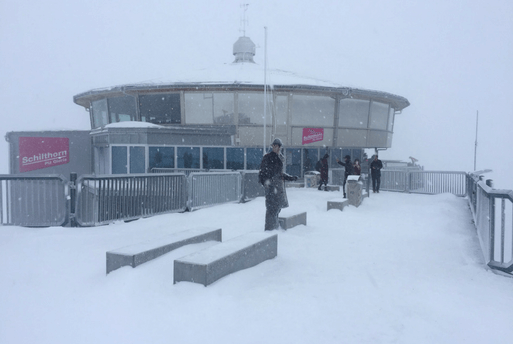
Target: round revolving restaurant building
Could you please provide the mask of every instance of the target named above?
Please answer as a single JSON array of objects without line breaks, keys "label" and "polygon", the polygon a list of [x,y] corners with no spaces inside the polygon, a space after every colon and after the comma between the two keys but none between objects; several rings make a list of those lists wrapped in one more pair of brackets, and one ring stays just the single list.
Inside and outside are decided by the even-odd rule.
[{"label": "round revolving restaurant building", "polygon": [[150,172],[156,168],[228,169],[258,169],[264,152],[275,137],[283,140],[287,172],[300,176],[313,169],[316,161],[327,151],[332,161],[349,154],[353,159],[362,157],[364,148],[390,148],[392,142],[394,117],[410,104],[406,98],[384,92],[346,87],[333,83],[301,77],[293,73],[275,70],[266,70],[254,62],[255,44],[246,36],[239,38],[233,47],[234,62],[214,69],[201,71],[195,76],[164,83],[129,84],[85,92],[74,96],[74,102],[86,108],[90,114],[94,174],[140,173]]}]

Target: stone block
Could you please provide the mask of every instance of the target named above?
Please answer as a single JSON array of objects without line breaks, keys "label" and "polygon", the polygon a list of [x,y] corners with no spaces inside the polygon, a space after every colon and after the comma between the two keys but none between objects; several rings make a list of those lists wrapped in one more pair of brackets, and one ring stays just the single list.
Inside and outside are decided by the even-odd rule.
[{"label": "stone block", "polygon": [[222,241],[222,229],[209,228],[205,227],[201,227],[184,231],[161,237],[137,244],[124,247],[106,252],[106,274],[123,266],[130,266],[135,267],[185,245],[204,242],[212,240],[215,241]]},{"label": "stone block", "polygon": [[306,226],[307,224],[307,214],[306,212],[302,212],[294,215],[289,216],[285,216],[279,217],[279,223],[281,228],[284,229],[289,229],[291,228],[302,224]]},{"label": "stone block", "polygon": [[181,258],[174,261],[174,283],[185,281],[197,283],[207,286],[225,276],[238,271],[252,267],[266,260],[271,259],[277,256],[277,234],[270,235],[269,233],[254,232],[243,235]]}]

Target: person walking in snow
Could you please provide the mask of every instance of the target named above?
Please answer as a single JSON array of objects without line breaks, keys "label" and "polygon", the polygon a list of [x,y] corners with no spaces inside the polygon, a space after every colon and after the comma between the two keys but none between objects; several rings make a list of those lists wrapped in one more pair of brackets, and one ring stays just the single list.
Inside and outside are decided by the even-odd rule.
[{"label": "person walking in snow", "polygon": [[282,208],[288,207],[288,202],[284,182],[285,180],[294,181],[299,178],[296,176],[292,176],[284,172],[283,173],[284,157],[280,152],[283,142],[277,137],[272,144],[272,151],[263,156],[259,173],[259,180],[265,189],[265,201],[266,207],[265,226],[265,230],[273,230],[279,228],[279,224],[278,215]]},{"label": "person walking in snow", "polygon": [[329,169],[328,164],[328,160],[329,155],[326,153],[320,161],[321,165],[320,170],[320,184],[318,188],[320,191],[322,188],[323,183],[325,186],[324,191],[328,191],[327,187],[328,179],[328,173]]},{"label": "person walking in snow", "polygon": [[371,171],[371,175],[373,188],[373,192],[375,193],[379,193],[380,184],[381,170],[383,167],[382,161],[378,159],[378,155],[376,153],[373,160],[370,165]]},{"label": "person walking in snow", "polygon": [[336,158],[337,163],[343,166],[344,166],[345,170],[343,184],[343,197],[346,198],[346,187],[347,177],[352,174],[353,174],[353,166],[351,162],[351,157],[348,155],[347,154],[344,158],[344,162],[342,162],[337,159]]}]

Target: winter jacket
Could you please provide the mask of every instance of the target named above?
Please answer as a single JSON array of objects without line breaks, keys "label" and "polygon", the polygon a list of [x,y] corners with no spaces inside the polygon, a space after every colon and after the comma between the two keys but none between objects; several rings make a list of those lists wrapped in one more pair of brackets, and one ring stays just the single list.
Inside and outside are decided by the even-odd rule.
[{"label": "winter jacket", "polygon": [[283,165],[284,157],[274,152],[270,152],[263,157],[260,168],[259,175],[259,181],[265,188],[266,203],[273,207],[285,208],[289,206],[284,183],[284,180],[293,181],[298,179],[295,177],[283,172]]},{"label": "winter jacket", "polygon": [[371,169],[371,175],[374,177],[380,177],[381,175],[381,170],[383,167],[382,161],[378,159],[374,160],[373,160],[370,165]]},{"label": "winter jacket", "polygon": [[353,166],[350,160],[346,159],[345,158],[344,162],[340,161],[338,161],[338,165],[339,164],[343,166],[344,166],[345,170],[345,177],[347,178],[348,175],[352,175],[353,173]]},{"label": "winter jacket", "polygon": [[360,175],[361,173],[361,166],[359,165],[354,165],[353,168],[353,174],[356,175]]}]

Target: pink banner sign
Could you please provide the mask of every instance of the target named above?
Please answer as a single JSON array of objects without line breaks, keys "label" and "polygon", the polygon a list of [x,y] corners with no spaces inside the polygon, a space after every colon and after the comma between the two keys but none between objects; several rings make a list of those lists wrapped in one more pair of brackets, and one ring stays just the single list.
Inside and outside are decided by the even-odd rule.
[{"label": "pink banner sign", "polygon": [[69,138],[34,137],[19,137],[19,168],[20,172],[24,172],[51,167],[68,163],[69,161]]},{"label": "pink banner sign", "polygon": [[323,140],[324,133],[324,129],[322,128],[303,128],[302,143],[303,145]]}]

